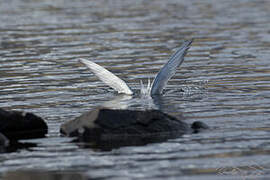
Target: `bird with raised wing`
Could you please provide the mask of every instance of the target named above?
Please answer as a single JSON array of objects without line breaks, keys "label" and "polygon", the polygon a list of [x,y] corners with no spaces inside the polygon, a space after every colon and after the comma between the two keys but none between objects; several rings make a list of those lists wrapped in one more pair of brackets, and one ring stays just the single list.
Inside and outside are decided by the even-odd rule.
[{"label": "bird with raised wing", "polygon": [[[161,95],[168,82],[173,75],[175,75],[177,68],[181,65],[184,60],[184,57],[189,49],[192,42],[192,40],[186,40],[182,45],[170,58],[166,64],[162,67],[156,76],[153,82],[154,83],[150,83],[150,80],[148,80],[148,84],[145,88],[141,80],[141,94],[153,96],[154,95]],[[106,69],[99,65],[91,61],[84,59],[81,58],[80,61],[81,62],[87,66],[92,72],[95,75],[102,81],[109,86],[115,90],[119,93],[122,93],[130,95],[134,94],[134,93],[126,83],[121,79]]]}]

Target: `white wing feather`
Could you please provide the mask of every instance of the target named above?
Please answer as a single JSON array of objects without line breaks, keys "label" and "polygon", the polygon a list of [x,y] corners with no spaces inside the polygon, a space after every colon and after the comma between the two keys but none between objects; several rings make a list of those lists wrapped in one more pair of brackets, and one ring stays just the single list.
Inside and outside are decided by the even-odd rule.
[{"label": "white wing feather", "polygon": [[164,89],[171,77],[175,74],[178,67],[180,66],[184,59],[184,57],[192,42],[192,40],[187,40],[189,41],[185,41],[179,49],[172,55],[168,61],[162,68],[156,76],[153,82],[151,89],[151,96],[157,94],[162,94],[163,89]]},{"label": "white wing feather", "polygon": [[88,60],[82,59],[80,59],[80,63],[81,62],[87,66],[99,79],[109,86],[115,90],[119,93],[123,93],[131,95],[133,93],[126,83],[121,79],[106,69],[99,65],[95,63]]}]

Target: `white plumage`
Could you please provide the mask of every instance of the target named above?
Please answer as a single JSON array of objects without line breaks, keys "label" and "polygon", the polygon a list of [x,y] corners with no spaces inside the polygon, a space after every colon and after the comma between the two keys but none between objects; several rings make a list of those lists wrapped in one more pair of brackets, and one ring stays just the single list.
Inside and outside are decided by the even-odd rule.
[{"label": "white plumage", "polygon": [[[149,95],[152,96],[158,94],[162,94],[162,92],[170,78],[175,74],[178,67],[180,66],[184,59],[184,57],[192,42],[192,40],[189,40],[184,42],[180,48],[173,54],[165,65],[164,65],[156,76],[152,84],[150,83],[150,79],[148,79],[148,84],[145,88],[141,80],[141,94],[145,95]],[[99,65],[95,63],[88,60],[82,59],[79,60],[84,64],[103,82],[111,87],[119,93],[123,93],[125,94],[132,95],[133,93],[132,91],[125,82],[115,75],[106,69]]]},{"label": "white plumage", "polygon": [[86,65],[98,78],[106,84],[108,85],[117,91],[117,92],[132,95],[133,93],[124,81],[106,69],[99,65],[95,63],[84,59],[80,59],[80,61]]}]

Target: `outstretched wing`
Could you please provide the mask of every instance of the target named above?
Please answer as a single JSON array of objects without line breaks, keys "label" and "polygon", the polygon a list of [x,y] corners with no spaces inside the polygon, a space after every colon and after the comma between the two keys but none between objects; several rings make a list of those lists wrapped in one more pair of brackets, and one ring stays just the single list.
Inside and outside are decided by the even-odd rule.
[{"label": "outstretched wing", "polygon": [[178,67],[180,66],[184,59],[184,57],[192,42],[192,40],[187,40],[189,41],[185,41],[179,49],[172,55],[168,61],[162,68],[156,76],[153,82],[151,89],[151,95],[160,94],[161,94],[167,83],[171,77],[175,74]]},{"label": "outstretched wing", "polygon": [[88,60],[82,59],[80,59],[80,63],[81,62],[87,66],[98,78],[106,84],[111,87],[119,93],[123,93],[131,95],[133,93],[130,88],[129,88],[125,82],[115,75],[106,69],[99,65],[95,63]]}]

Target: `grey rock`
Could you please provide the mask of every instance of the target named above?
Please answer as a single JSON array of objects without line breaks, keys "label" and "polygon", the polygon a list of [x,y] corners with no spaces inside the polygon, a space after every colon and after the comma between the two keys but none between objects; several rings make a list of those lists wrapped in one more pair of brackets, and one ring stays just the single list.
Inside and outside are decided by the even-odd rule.
[{"label": "grey rock", "polygon": [[0,132],[11,141],[22,139],[37,138],[44,137],[48,130],[48,129],[47,125],[43,119],[37,116],[32,113],[16,111],[8,111],[0,108]]},{"label": "grey rock", "polygon": [[145,144],[148,142],[156,142],[165,140],[169,138],[178,137],[184,134],[193,132],[192,128],[186,123],[174,117],[157,110],[136,111],[132,110],[116,110],[110,109],[98,108],[83,114],[79,117],[61,125],[60,132],[66,136],[77,137],[79,141],[90,142],[95,142],[95,144],[104,144],[108,145],[108,141],[109,142],[120,145],[138,145]]}]

